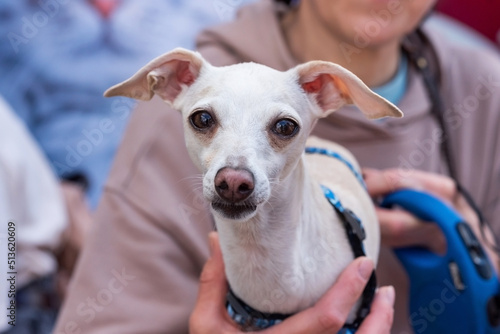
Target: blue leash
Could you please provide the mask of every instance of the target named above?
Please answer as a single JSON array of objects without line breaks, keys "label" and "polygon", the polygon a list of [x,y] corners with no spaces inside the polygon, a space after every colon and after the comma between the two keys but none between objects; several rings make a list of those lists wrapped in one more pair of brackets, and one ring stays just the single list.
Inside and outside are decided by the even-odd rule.
[{"label": "blue leash", "polygon": [[456,333],[465,334],[487,334],[500,333],[500,284],[491,263],[471,228],[455,210],[437,198],[429,194],[413,190],[401,190],[388,195],[380,206],[388,208],[398,206],[413,214],[424,221],[436,223],[444,234],[447,242],[447,252],[442,256],[420,247],[412,247],[395,249],[395,253],[409,275],[410,283],[410,312],[409,321],[416,333],[431,334]]},{"label": "blue leash", "polygon": [[339,154],[337,152],[322,148],[311,147],[307,147],[305,150],[306,153],[311,154],[320,154],[328,156],[336,159],[344,163],[353,173],[360,183],[366,190],[366,185],[363,178],[361,174],[349,161]]}]

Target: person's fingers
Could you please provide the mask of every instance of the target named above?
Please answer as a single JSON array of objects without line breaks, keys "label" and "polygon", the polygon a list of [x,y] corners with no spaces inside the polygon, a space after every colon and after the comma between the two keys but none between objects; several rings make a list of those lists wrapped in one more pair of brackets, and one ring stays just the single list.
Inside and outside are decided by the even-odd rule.
[{"label": "person's fingers", "polygon": [[[420,186],[420,190],[424,190],[429,192],[451,203],[454,201],[457,194],[457,190],[455,181],[449,177],[444,175],[433,173],[415,170],[412,174],[412,178],[416,180]],[[397,173],[399,170],[392,170],[391,173]]]},{"label": "person's fingers", "polygon": [[[453,180],[447,177],[441,175],[415,170],[390,169],[384,170],[378,170],[366,168],[363,172],[369,193],[373,197],[384,196],[391,192],[404,188],[409,188],[428,192],[440,198],[451,205],[456,199],[456,186]],[[380,222],[382,238],[383,243],[388,246],[396,247],[415,246],[424,246],[429,248],[436,253],[443,254],[446,250],[446,239],[437,225],[423,222],[409,213],[403,210],[377,208],[377,215]]]},{"label": "person's fingers", "polygon": [[216,232],[209,233],[209,240],[211,252],[211,256],[206,263],[200,276],[197,302],[189,320],[190,333],[221,333],[224,328],[224,332],[235,332],[237,327],[228,317],[225,308],[225,300],[228,289],[225,275],[223,259],[218,240],[218,236]]},{"label": "person's fingers", "polygon": [[363,168],[363,174],[364,178],[369,194],[373,197],[382,196],[402,188],[419,188],[420,186],[417,182],[410,178],[405,176],[404,172],[399,173],[392,170],[379,170],[367,168]]},{"label": "person's fingers", "polygon": [[398,209],[390,209],[376,208],[377,215],[380,223],[382,242],[384,245],[397,248],[399,247],[418,246],[426,246],[431,250],[439,254],[445,253],[446,249],[446,240],[441,230],[437,225],[422,221],[406,211]]},{"label": "person's fingers", "polygon": [[395,294],[395,289],[391,286],[379,288],[372,304],[370,313],[364,321],[357,332],[359,334],[377,334],[390,333],[391,327],[393,322]]},{"label": "person's fingers", "polygon": [[457,195],[457,190],[455,182],[451,178],[438,174],[415,170],[392,169],[380,170],[365,168],[363,172],[370,196],[382,196],[399,189],[405,188],[426,191],[450,203],[454,202]]},{"label": "person's fingers", "polygon": [[217,232],[211,232],[209,235],[209,240],[211,251],[211,256],[205,265],[201,274],[198,297],[198,304],[207,305],[209,310],[217,309],[213,305],[223,305],[225,302],[225,297],[228,289],[227,287],[227,283],[224,272],[224,265],[222,255],[219,244]]},{"label": "person's fingers", "polygon": [[265,334],[292,333],[299,334],[334,333],[338,331],[344,324],[352,307],[360,297],[369,278],[373,270],[374,266],[373,261],[365,257],[361,257],[352,262],[341,274],[335,283],[319,301],[314,306],[299,313],[287,319],[281,323],[260,333]]}]

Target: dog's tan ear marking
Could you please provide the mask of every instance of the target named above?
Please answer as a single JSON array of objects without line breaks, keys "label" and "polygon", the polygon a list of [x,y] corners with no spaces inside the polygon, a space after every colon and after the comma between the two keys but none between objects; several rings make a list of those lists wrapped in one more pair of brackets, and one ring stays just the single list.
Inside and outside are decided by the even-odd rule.
[{"label": "dog's tan ear marking", "polygon": [[323,117],[347,104],[355,104],[364,113],[367,118],[374,119],[388,116],[397,117],[402,117],[403,113],[394,105],[369,89],[359,78],[349,71],[339,65],[332,63],[320,61],[313,61],[295,67],[299,77],[299,83],[305,92],[312,95],[323,112],[320,116]]},{"label": "dog's tan ear marking", "polygon": [[187,50],[181,48],[177,48],[152,60],[129,79],[110,88],[104,94],[105,97],[119,96],[124,96],[142,100],[150,100],[155,93],[167,102],[172,103],[184,88],[189,86],[194,83],[197,78],[204,63],[203,59],[198,53]]}]

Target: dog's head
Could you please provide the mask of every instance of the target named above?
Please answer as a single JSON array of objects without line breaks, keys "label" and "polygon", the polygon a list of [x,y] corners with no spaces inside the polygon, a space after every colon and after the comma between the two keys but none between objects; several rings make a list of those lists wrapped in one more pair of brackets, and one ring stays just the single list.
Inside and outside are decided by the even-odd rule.
[{"label": "dog's head", "polygon": [[401,111],[389,102],[372,92],[362,81],[349,71],[333,63],[315,61],[300,65],[285,72],[277,71],[265,66],[253,63],[245,63],[222,67],[213,67],[197,53],[182,49],[176,49],[153,60],[128,80],[113,87],[105,92],[106,97],[120,95],[148,101],[155,93],[183,115],[186,145],[193,161],[203,173],[203,189],[205,198],[211,203],[215,214],[227,219],[246,220],[254,215],[258,206],[269,199],[272,185],[289,176],[303,153],[306,140],[317,119],[325,116],[346,104],[355,104],[369,118],[373,119],[387,116],[402,117]]}]

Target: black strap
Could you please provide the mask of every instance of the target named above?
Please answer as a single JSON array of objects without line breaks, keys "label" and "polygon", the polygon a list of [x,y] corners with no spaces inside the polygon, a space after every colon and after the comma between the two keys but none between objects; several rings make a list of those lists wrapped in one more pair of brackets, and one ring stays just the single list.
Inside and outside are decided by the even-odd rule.
[{"label": "black strap", "polygon": [[411,64],[421,73],[430,99],[432,103],[431,112],[435,118],[443,133],[443,138],[440,149],[443,156],[445,158],[449,174],[453,179],[457,180],[457,172],[453,161],[455,161],[449,143],[449,133],[447,129],[443,115],[444,113],[444,106],[439,89],[441,81],[441,75],[436,55],[427,38],[419,28],[413,33],[408,35],[403,44],[403,50],[406,54]]},{"label": "black strap", "polygon": [[[340,210],[338,205],[331,204],[343,221],[346,233],[355,258],[367,255],[366,254],[363,245],[363,241],[366,236],[360,220],[351,210],[344,208],[340,205]],[[353,330],[358,329],[361,324],[370,312],[371,307],[376,291],[377,283],[375,271],[373,271],[363,291],[360,305],[357,312],[356,319],[350,324],[345,323],[344,327]]]},{"label": "black strap", "polygon": [[363,321],[368,315],[370,313],[371,305],[373,301],[376,291],[377,286],[377,282],[376,278],[375,271],[373,271],[363,291],[361,302],[357,314],[356,318],[352,324],[345,324],[344,327],[355,330],[359,328],[359,327]]},{"label": "black strap", "polygon": [[[488,246],[500,255],[499,243],[497,237],[493,232],[491,226],[482,213],[481,210],[465,187],[461,183],[458,179],[458,173],[454,161],[455,161],[451,147],[450,140],[450,133],[446,125],[444,115],[445,107],[440,93],[441,75],[438,58],[431,43],[421,29],[417,28],[413,33],[409,34],[403,42],[403,50],[407,56],[411,64],[419,71],[422,76],[430,99],[432,104],[431,111],[439,125],[442,132],[442,139],[440,149],[446,163],[450,177],[454,180],[457,190],[465,199],[470,206],[475,212],[479,219],[481,234],[482,238],[488,243]],[[485,236],[485,229],[487,226],[490,230],[494,239],[494,244],[491,244]]]},{"label": "black strap", "polygon": [[289,314],[273,313],[260,312],[256,310],[248,305],[237,296],[234,293],[230,287],[226,297],[227,303],[229,303],[237,313],[247,318],[263,319],[270,320],[283,320],[292,315]]}]

